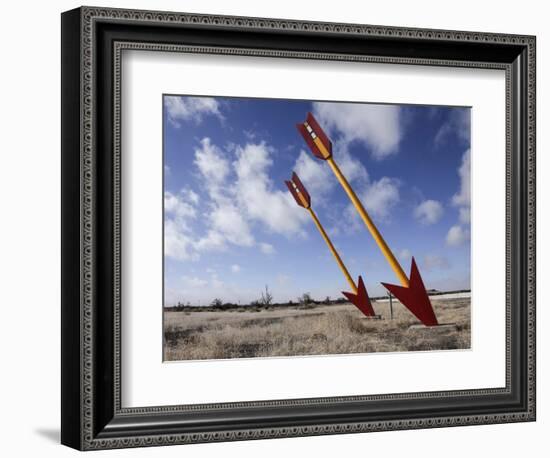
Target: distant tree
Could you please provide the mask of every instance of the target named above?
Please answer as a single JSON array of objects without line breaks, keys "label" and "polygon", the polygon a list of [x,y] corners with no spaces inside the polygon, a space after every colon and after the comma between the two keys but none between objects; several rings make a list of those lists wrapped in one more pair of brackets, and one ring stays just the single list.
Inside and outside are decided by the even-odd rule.
[{"label": "distant tree", "polygon": [[223,301],[221,299],[217,298],[216,298],[211,302],[211,306],[214,307],[219,308],[223,305]]},{"label": "distant tree", "polygon": [[267,285],[265,287],[265,292],[262,292],[258,303],[264,306],[268,306],[272,304],[273,302],[273,296],[270,292]]},{"label": "distant tree", "polygon": [[299,303],[302,305],[308,305],[312,303],[313,301],[311,296],[309,292],[305,292],[307,293],[304,293],[299,297],[298,298]]},{"label": "distant tree", "polygon": [[330,304],[331,302],[331,297],[329,296],[328,295],[325,299],[325,303]]}]

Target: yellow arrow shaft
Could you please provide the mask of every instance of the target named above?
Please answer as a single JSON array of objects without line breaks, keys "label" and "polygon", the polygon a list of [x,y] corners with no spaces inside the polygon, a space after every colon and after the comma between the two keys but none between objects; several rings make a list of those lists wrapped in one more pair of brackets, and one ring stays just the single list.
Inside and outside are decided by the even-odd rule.
[{"label": "yellow arrow shaft", "polygon": [[316,215],[312,208],[308,208],[310,214],[323,238],[341,270],[346,278],[354,294],[357,294],[357,288],[353,280],[346,267],[335,248]]},{"label": "yellow arrow shaft", "polygon": [[[348,195],[354,206],[363,220],[369,231],[399,280],[404,287],[409,287],[409,281],[402,268],[367,212],[364,207],[335,162],[332,157],[328,157],[327,161],[338,180]],[[330,155],[323,144],[318,137],[313,140],[323,154]]]}]

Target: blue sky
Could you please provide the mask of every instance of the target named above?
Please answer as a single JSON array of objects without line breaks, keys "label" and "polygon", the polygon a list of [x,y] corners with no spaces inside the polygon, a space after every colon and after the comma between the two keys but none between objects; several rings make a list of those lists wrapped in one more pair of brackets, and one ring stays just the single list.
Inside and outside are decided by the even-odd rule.
[{"label": "blue sky", "polygon": [[427,288],[449,290],[470,288],[470,108],[299,101],[295,100],[197,97],[164,95],[164,145],[165,305],[180,302],[206,306],[216,297],[228,302],[245,304],[259,298],[261,290],[268,284],[276,302],[285,302],[309,291],[314,298],[337,297],[349,287],[305,209],[296,205],[283,183],[295,170],[310,193],[313,207],[353,277],[362,275],[370,295],[375,296],[385,293],[379,282],[399,283],[327,164],[312,155],[294,126],[311,111],[332,140],[334,157],[408,275],[412,256],[415,257]]}]

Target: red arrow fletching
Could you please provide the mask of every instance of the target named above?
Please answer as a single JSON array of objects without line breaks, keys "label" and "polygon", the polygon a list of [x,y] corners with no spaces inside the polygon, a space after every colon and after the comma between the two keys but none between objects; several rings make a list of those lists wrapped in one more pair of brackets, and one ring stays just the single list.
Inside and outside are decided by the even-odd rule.
[{"label": "red arrow fletching", "polygon": [[[292,176],[291,181],[284,181],[295,200],[298,205],[308,209],[311,207],[311,200],[310,196],[305,187],[295,172],[293,172]],[[300,197],[300,194],[303,198],[303,201]]]},{"label": "red arrow fletching", "polygon": [[285,180],[285,183],[288,188],[289,191],[294,198],[296,202],[298,205],[303,207],[303,205],[299,198],[295,189],[293,185],[290,181]]},{"label": "red arrow fletching", "polygon": [[304,124],[300,123],[295,125],[302,136],[312,152],[315,156],[321,159],[325,159],[324,158],[321,152],[317,146],[314,142],[313,139],[309,133],[304,125]]},{"label": "red arrow fletching", "polygon": [[[326,160],[332,156],[332,144],[329,138],[324,132],[312,114],[308,112],[305,123],[296,124],[298,130],[308,145],[314,155],[320,159]],[[329,155],[325,156],[314,142],[314,137],[317,137],[325,147]],[[310,132],[309,133],[306,123],[312,131],[314,135]]]},{"label": "red arrow fletching", "polygon": [[314,117],[311,112],[308,112],[306,119],[306,121],[311,127],[314,132],[321,141],[325,146],[328,152],[332,155],[332,144],[330,140],[318,123]]},{"label": "red arrow fletching", "polygon": [[310,205],[311,207],[311,200],[310,196],[308,192],[296,173],[294,171],[292,175],[292,180],[293,182],[300,194],[302,194],[308,204],[308,209]]}]

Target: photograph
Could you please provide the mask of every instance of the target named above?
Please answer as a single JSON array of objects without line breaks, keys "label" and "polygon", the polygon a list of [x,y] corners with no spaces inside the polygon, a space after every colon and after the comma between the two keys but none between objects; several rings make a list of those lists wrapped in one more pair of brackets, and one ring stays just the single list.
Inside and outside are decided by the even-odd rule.
[{"label": "photograph", "polygon": [[[498,456],[521,456],[543,445],[540,410],[549,406],[537,399],[537,380],[549,372],[536,361],[547,334],[537,335],[537,273],[545,259],[539,253],[549,218],[537,219],[537,197],[550,195],[544,188],[537,194],[537,170],[549,156],[537,157],[537,120],[548,96],[537,92],[537,74],[548,80],[538,49],[550,36],[543,14],[533,14],[533,2],[511,9],[477,3],[448,12],[433,1],[368,4],[220,2],[210,5],[190,0],[183,11],[166,2],[116,5],[48,7],[37,2],[31,24],[41,40],[11,45],[16,60],[6,95],[14,128],[8,129],[6,197],[21,217],[4,226],[25,238],[4,237],[13,255],[9,271],[22,267],[21,281],[7,282],[7,340],[28,346],[8,353],[19,375],[22,355],[34,356],[23,377],[33,381],[44,366],[46,385],[16,395],[22,377],[8,378],[8,418],[23,425],[8,436],[11,454],[68,456],[77,451],[155,448],[161,455],[185,451],[228,456],[333,456],[345,449],[387,454],[474,456],[481,440],[495,446]],[[24,114],[37,94],[50,116],[33,124],[31,136]],[[24,340],[17,319],[24,310],[34,313]],[[25,305],[25,291],[41,290],[39,307]],[[49,233],[27,236],[38,220],[49,226]],[[44,69],[31,92],[23,87],[38,68]],[[46,307],[48,289],[62,312]],[[20,421],[33,404],[30,424]],[[30,283],[29,266],[40,272]],[[50,155],[60,145],[60,158]]]},{"label": "photograph", "polygon": [[371,102],[279,99],[174,94],[163,94],[163,291],[163,361],[176,361],[455,350],[471,349],[470,143],[471,107],[379,103]]}]

